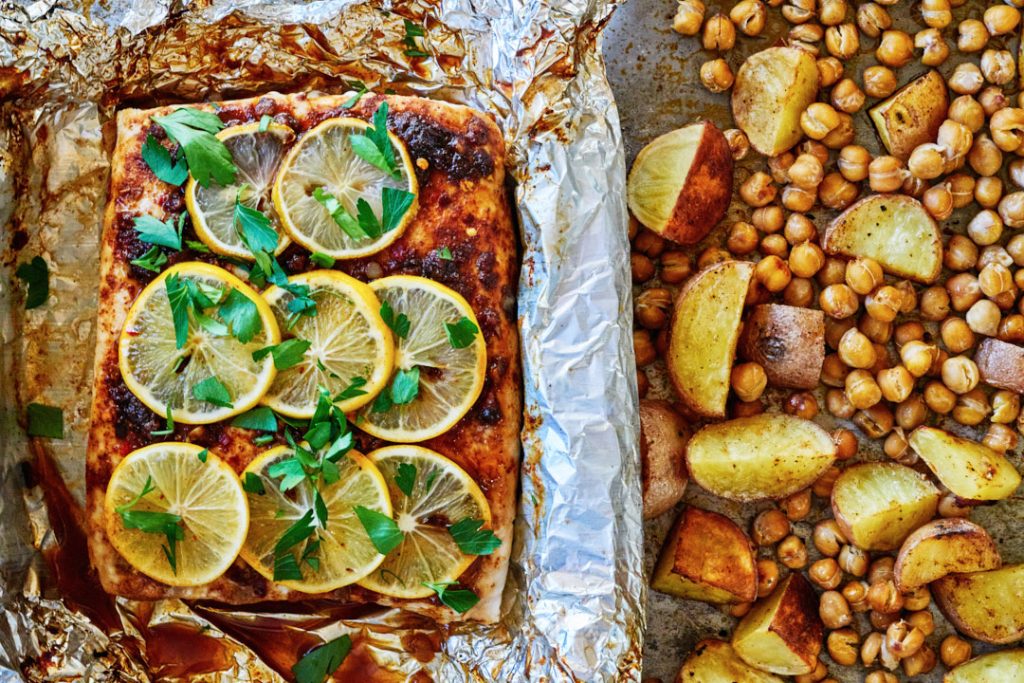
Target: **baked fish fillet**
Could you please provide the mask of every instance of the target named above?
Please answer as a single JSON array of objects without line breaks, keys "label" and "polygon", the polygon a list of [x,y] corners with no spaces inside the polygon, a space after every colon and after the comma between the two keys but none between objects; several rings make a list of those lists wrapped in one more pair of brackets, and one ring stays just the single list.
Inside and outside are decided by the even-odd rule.
[{"label": "baked fish fillet", "polygon": [[[236,604],[273,600],[306,600],[312,598],[393,605],[445,622],[460,619],[494,622],[498,617],[511,543],[519,459],[519,432],[521,420],[521,375],[516,324],[517,253],[504,178],[505,152],[501,135],[493,121],[470,108],[415,97],[387,96],[390,130],[403,140],[416,166],[420,190],[418,212],[400,240],[368,258],[338,262],[337,268],[363,281],[394,274],[413,274],[433,279],[461,293],[473,307],[486,342],[488,366],[484,390],[473,408],[451,431],[423,444],[453,459],[477,481],[490,503],[493,529],[503,543],[494,554],[479,557],[459,580],[482,598],[478,605],[461,617],[435,600],[403,600],[388,598],[355,586],[315,596],[286,589],[262,577],[239,558],[220,579],[204,586],[183,588],[166,586],[132,569],[111,546],[104,531],[103,500],[110,474],[121,458],[138,447],[160,440],[187,440],[211,449],[240,472],[260,452],[275,445],[253,446],[250,432],[221,423],[202,426],[177,425],[173,436],[152,438],[150,431],[163,429],[165,421],[142,404],[125,386],[117,364],[117,340],[131,303],[155,274],[129,264],[151,246],[138,241],[132,219],[148,213],[163,220],[186,212],[182,189],[158,181],[140,155],[147,134],[162,135],[150,117],[169,113],[178,107],[120,111],[100,258],[101,275],[94,389],[87,459],[87,509],[90,556],[108,593],[144,600],[167,598],[200,599]],[[261,97],[199,107],[217,113],[227,126],[255,121],[267,114],[301,134],[326,119],[343,115],[369,120],[384,96],[366,94],[353,108],[343,108],[351,96],[269,94]],[[313,269],[306,251],[292,244],[278,259],[290,274]],[[170,260],[205,260],[227,266],[223,260],[187,249]],[[358,431],[357,449],[364,453],[385,444]],[[440,247],[448,247],[452,259],[441,258]],[[196,239],[187,220],[185,238]]]}]

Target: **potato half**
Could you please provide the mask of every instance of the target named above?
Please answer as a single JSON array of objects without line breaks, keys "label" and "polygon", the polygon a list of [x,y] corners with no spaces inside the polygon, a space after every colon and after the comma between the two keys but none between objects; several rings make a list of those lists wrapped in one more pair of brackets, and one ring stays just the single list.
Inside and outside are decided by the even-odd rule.
[{"label": "potato half", "polygon": [[937,580],[930,585],[936,604],[949,621],[960,631],[967,636],[993,644],[1005,644],[1015,642],[1024,637],[1024,565],[1016,564],[989,571],[967,574],[952,574]]},{"label": "potato half", "polygon": [[738,338],[742,311],[753,270],[753,263],[737,261],[725,261],[705,269],[691,278],[677,296],[674,306],[666,363],[671,380],[683,402],[696,413],[709,417],[724,417],[729,390],[730,376]]},{"label": "potato half", "polygon": [[945,80],[937,71],[931,70],[908,84],[870,110],[870,116],[876,127],[880,138],[890,154],[906,161],[918,145],[935,141],[940,127],[946,118],[949,102]]},{"label": "potato half", "polygon": [[836,481],[832,493],[831,502],[834,516],[847,538],[858,547],[867,550],[892,550],[898,548],[910,533],[934,517],[940,495],[939,491],[925,476],[908,467],[894,463],[863,463],[847,468]]},{"label": "potato half", "polygon": [[782,675],[800,675],[809,673],[815,669],[821,648],[824,628],[818,613],[818,599],[813,589],[803,575],[797,572],[789,575],[771,595],[755,605],[737,626],[733,634],[732,645],[737,655],[748,664],[758,669]]},{"label": "potato half", "polygon": [[825,355],[825,344],[824,337],[825,325],[823,311],[780,304],[757,305],[744,321],[739,350],[744,358],[759,363],[764,369],[770,384],[777,387],[812,389],[818,384]]},{"label": "potato half", "polygon": [[720,514],[688,506],[681,514],[664,545],[652,579],[652,589],[683,598],[713,603],[728,603],[751,602],[756,598],[758,582],[754,546],[744,531],[728,518]]},{"label": "potato half", "polygon": [[730,147],[722,132],[710,121],[689,125],[660,136],[643,148],[634,161],[627,183],[627,199],[631,212],[643,225],[666,238],[682,244],[693,244],[703,239],[725,214],[730,202],[733,180],[733,161]]},{"label": "potato half", "polygon": [[937,224],[920,202],[908,196],[897,194],[875,194],[856,202],[833,220],[822,239],[822,247],[828,254],[839,254],[851,257],[868,257],[874,259],[890,274],[929,284],[938,278],[942,265],[942,240]]},{"label": "potato half", "polygon": [[795,146],[803,136],[799,117],[817,98],[819,78],[815,59],[805,50],[789,47],[772,47],[748,56],[738,71],[732,93],[732,111],[736,123],[746,134],[752,147],[766,156],[775,156]]},{"label": "potato half", "polygon": [[897,587],[905,593],[952,573],[966,573],[991,570],[1001,567],[1002,560],[994,541],[984,528],[968,520],[959,518],[937,519],[922,526],[909,535],[901,547],[894,566],[894,576]]},{"label": "potato half", "polygon": [[692,437],[687,447],[687,464],[692,478],[699,485],[714,494],[731,500],[742,501],[782,498],[809,486],[829,468],[835,460],[836,446],[829,433],[812,421],[781,413],[764,413],[758,415],[730,420],[705,426]]},{"label": "potato half", "polygon": [[974,357],[979,370],[981,380],[993,387],[1005,389],[1019,393],[1024,393],[1024,349],[1020,346],[992,338],[987,338],[980,343]]},{"label": "potato half", "polygon": [[642,469],[643,513],[645,518],[653,518],[669,510],[681,500],[687,484],[687,474],[685,462],[685,448],[690,432],[685,419],[674,410],[668,402],[657,400],[640,400],[640,449]]},{"label": "potato half", "polygon": [[1014,493],[1020,484],[1022,478],[1011,462],[1003,455],[977,442],[955,436],[939,429],[923,426],[914,430],[909,437],[909,443],[940,481],[955,495],[966,500],[983,501],[992,501],[1005,499]]},{"label": "potato half", "polygon": [[942,683],[995,683],[1024,681],[1024,649],[1008,649],[978,656],[954,668],[945,675]]},{"label": "potato half", "polygon": [[750,666],[737,656],[731,645],[727,642],[708,638],[699,642],[683,664],[674,683],[783,683],[783,679],[769,673],[761,671]]}]

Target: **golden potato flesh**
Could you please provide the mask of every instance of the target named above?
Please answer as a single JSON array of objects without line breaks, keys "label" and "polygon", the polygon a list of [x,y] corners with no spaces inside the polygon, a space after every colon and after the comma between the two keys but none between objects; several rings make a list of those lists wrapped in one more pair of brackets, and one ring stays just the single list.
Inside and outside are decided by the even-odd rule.
[{"label": "golden potato flesh", "polygon": [[919,427],[909,436],[909,443],[940,481],[955,495],[966,500],[985,501],[1003,500],[1013,494],[1021,483],[1021,477],[1011,462],[1003,455],[979,443],[953,435],[939,429],[928,427]]},{"label": "golden potato flesh", "polygon": [[783,683],[783,679],[750,666],[738,657],[729,643],[720,640],[708,639],[698,643],[691,654],[685,661],[676,678],[674,683]]},{"label": "golden potato flesh", "polygon": [[1024,565],[1016,564],[989,571],[967,574],[951,574],[930,584],[931,591],[940,610],[957,629],[967,636],[993,644],[1005,644],[1015,642],[1024,637]]},{"label": "golden potato flesh", "polygon": [[627,199],[631,212],[644,226],[669,239],[684,244],[693,244],[703,239],[725,214],[730,202],[733,179],[733,159],[727,140],[719,129],[709,121],[689,125],[658,137],[641,150],[634,162],[627,181]]},{"label": "golden potato flesh", "polygon": [[834,516],[847,538],[858,547],[867,550],[892,550],[898,548],[910,533],[934,517],[940,495],[938,489],[923,475],[908,467],[894,463],[864,463],[847,468],[835,482],[831,502]]},{"label": "golden potato flesh", "polygon": [[739,333],[741,315],[753,269],[750,262],[724,261],[706,269],[691,278],[679,293],[674,306],[669,345],[666,362],[671,380],[683,402],[696,413],[709,417],[724,417],[729,392],[731,371]]},{"label": "golden potato flesh", "polygon": [[945,675],[943,683],[1005,683],[1024,681],[1024,649],[1008,649],[978,656],[954,668]]},{"label": "golden potato flesh", "polygon": [[644,518],[653,518],[671,509],[682,498],[687,482],[687,473],[685,463],[685,446],[689,436],[689,430],[683,417],[676,412],[667,401],[651,400],[640,400],[640,447],[642,471],[643,512]]},{"label": "golden potato flesh", "polygon": [[890,274],[929,284],[938,278],[942,265],[942,240],[937,224],[919,201],[904,195],[875,194],[858,201],[833,220],[822,239],[822,247],[827,253],[855,257],[867,257],[875,260]]},{"label": "golden potato flesh", "polygon": [[918,145],[935,142],[939,128],[946,118],[949,102],[945,81],[937,71],[932,70],[908,84],[882,102],[871,108],[870,116],[876,127],[880,138],[890,154],[906,161]]},{"label": "golden potato flesh", "polygon": [[738,656],[748,664],[758,669],[782,675],[802,675],[814,671],[821,648],[824,628],[818,613],[818,599],[813,589],[803,575],[796,571],[783,581],[770,596],[757,603],[740,622],[733,633],[732,646]]},{"label": "golden potato flesh", "polygon": [[703,488],[721,497],[738,501],[782,498],[809,486],[831,466],[835,459],[836,447],[829,433],[812,421],[781,413],[765,413],[707,425],[693,436],[687,446],[687,465],[693,480]]},{"label": "golden potato flesh", "polygon": [[662,550],[652,581],[652,587],[656,590],[683,598],[713,603],[727,603],[750,602],[756,598],[758,579],[753,545],[744,531],[728,518],[716,513],[688,506],[681,514]]},{"label": "golden potato flesh", "polygon": [[752,147],[766,156],[774,156],[795,146],[804,135],[799,121],[801,115],[817,98],[819,78],[815,59],[805,50],[789,47],[771,47],[748,57],[738,71],[732,93],[732,112],[737,125],[747,136]]},{"label": "golden potato flesh", "polygon": [[906,593],[949,574],[985,571],[998,568],[1002,565],[1000,554],[991,536],[979,525],[963,518],[936,519],[920,527],[908,536],[901,547],[894,568],[894,576],[897,587]]}]

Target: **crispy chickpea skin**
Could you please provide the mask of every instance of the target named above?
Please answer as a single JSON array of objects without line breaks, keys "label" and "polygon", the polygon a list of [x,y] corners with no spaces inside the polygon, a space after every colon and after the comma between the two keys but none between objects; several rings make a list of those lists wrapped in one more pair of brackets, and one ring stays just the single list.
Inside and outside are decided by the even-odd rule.
[{"label": "crispy chickpea skin", "polygon": [[731,88],[734,82],[734,75],[727,62],[722,58],[706,61],[700,66],[700,78],[702,83],[706,89],[713,93],[723,92]]},{"label": "crispy chickpea skin", "polygon": [[673,30],[682,35],[689,36],[695,35],[699,32],[704,19],[706,9],[704,3],[700,0],[683,0],[679,4],[673,20]]},{"label": "crispy chickpea skin", "polygon": [[914,37],[914,44],[915,48],[922,51],[921,58],[921,63],[926,66],[939,66],[947,60],[950,54],[950,48],[940,30],[935,28],[929,28],[917,32]]},{"label": "crispy chickpea skin", "polygon": [[1007,50],[986,49],[983,53],[980,64],[981,71],[986,81],[996,85],[1005,85],[1013,81],[1016,74],[1016,65],[1013,55]]},{"label": "crispy chickpea skin", "polygon": [[735,26],[729,18],[723,14],[719,13],[709,18],[705,24],[702,37],[704,50],[724,52],[731,50],[735,46],[736,34]]},{"label": "crispy chickpea skin", "polygon": [[765,4],[760,0],[741,0],[730,10],[729,17],[742,33],[748,36],[757,36],[764,30],[767,12]]},{"label": "crispy chickpea skin", "polygon": [[1024,108],[1015,108],[1007,107],[993,113],[989,123],[992,140],[998,148],[1004,152],[1014,152],[1020,149],[1024,141]]},{"label": "crispy chickpea skin", "polygon": [[926,25],[933,28],[940,29],[944,28],[952,22],[952,12],[949,0],[922,0],[919,7],[921,12],[922,18]]},{"label": "crispy chickpea skin", "polygon": [[825,44],[829,54],[839,59],[848,59],[857,54],[860,48],[859,37],[856,25],[852,23],[845,23],[828,27],[825,32]]},{"label": "crispy chickpea skin", "polygon": [[860,31],[870,38],[878,38],[882,32],[889,29],[892,24],[892,20],[887,10],[874,2],[869,2],[857,6],[856,20]]}]

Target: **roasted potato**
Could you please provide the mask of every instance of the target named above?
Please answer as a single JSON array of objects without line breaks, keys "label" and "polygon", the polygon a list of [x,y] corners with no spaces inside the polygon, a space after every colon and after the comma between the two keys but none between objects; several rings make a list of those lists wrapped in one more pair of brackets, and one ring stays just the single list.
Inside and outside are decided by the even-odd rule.
[{"label": "roasted potato", "polygon": [[939,128],[945,119],[949,106],[949,100],[945,81],[937,71],[932,70],[912,81],[885,100],[870,109],[870,116],[877,129],[880,138],[890,154],[906,161],[914,149],[919,145],[936,141]]},{"label": "roasted potato", "polygon": [[810,673],[816,667],[822,644],[824,628],[818,613],[818,599],[813,589],[801,573],[796,572],[789,575],[771,595],[753,606],[750,612],[740,621],[733,634],[732,645],[737,655],[748,664],[758,669],[782,675],[800,675]]},{"label": "roasted potato", "polygon": [[730,202],[733,179],[733,159],[727,140],[719,129],[709,121],[689,125],[658,137],[641,150],[634,162],[627,181],[627,199],[630,210],[643,225],[666,238],[682,244],[693,244],[703,239],[725,214]]},{"label": "roasted potato", "polygon": [[991,386],[1024,394],[1024,348],[993,338],[988,338],[981,341],[975,354],[974,360],[978,367],[981,380]]},{"label": "roasted potato", "polygon": [[1008,683],[1024,681],[1024,649],[1007,649],[978,656],[956,667],[947,673],[943,679],[943,683]]},{"label": "roasted potato", "polygon": [[985,571],[1001,567],[1002,561],[994,541],[984,528],[968,520],[960,518],[937,519],[922,526],[909,535],[901,547],[894,566],[894,576],[897,587],[902,591],[908,592],[938,579],[948,574]]},{"label": "roasted potato", "polygon": [[746,134],[752,147],[766,156],[774,156],[795,146],[803,136],[799,117],[817,98],[819,79],[815,60],[807,51],[791,47],[772,47],[748,56],[738,71],[732,93],[732,111],[736,123]]},{"label": "roasted potato", "polygon": [[955,436],[939,429],[922,426],[913,431],[908,440],[911,447],[917,452],[943,485],[959,498],[976,501],[991,501],[1005,499],[1014,493],[1020,484],[1021,477],[1014,466],[1005,456],[977,442]]},{"label": "roasted potato", "polygon": [[827,253],[855,257],[868,257],[877,261],[890,274],[928,284],[934,282],[940,274],[942,265],[942,240],[937,224],[919,201],[904,195],[875,194],[856,202],[833,220],[822,239],[822,247]]},{"label": "roasted potato", "polygon": [[1016,564],[989,571],[966,574],[951,574],[935,581],[930,586],[936,604],[949,621],[960,631],[967,636],[993,644],[1005,644],[1015,642],[1024,637],[1024,565]]},{"label": "roasted potato", "polygon": [[741,315],[753,269],[750,262],[724,261],[705,269],[691,278],[678,294],[674,307],[666,362],[671,380],[683,402],[696,413],[709,417],[724,417],[729,392],[730,378],[739,332]]},{"label": "roasted potato", "polygon": [[663,546],[652,580],[652,587],[656,590],[683,598],[713,603],[727,603],[750,602],[756,598],[758,582],[754,546],[744,531],[732,521],[720,514],[691,507],[684,509]]},{"label": "roasted potato", "polygon": [[863,463],[848,468],[837,478],[832,492],[831,503],[835,519],[847,538],[857,547],[867,550],[893,550],[899,547],[909,534],[935,516],[940,492],[925,476],[908,467],[894,463]]},{"label": "roasted potato", "polygon": [[836,447],[831,435],[814,422],[786,414],[765,413],[707,425],[696,433],[688,443],[686,457],[690,475],[697,484],[714,494],[731,500],[742,501],[783,498],[809,486],[834,463]]},{"label": "roasted potato", "polygon": [[699,642],[683,664],[674,683],[783,683],[783,679],[772,674],[761,671],[750,666],[737,656],[729,642],[712,639],[707,639]]},{"label": "roasted potato", "polygon": [[687,474],[685,462],[685,448],[690,432],[684,419],[666,401],[654,400],[640,400],[640,449],[642,469],[643,513],[645,518],[653,518],[671,509],[683,496],[687,482]]},{"label": "roasted potato", "polygon": [[763,304],[755,307],[744,322],[739,347],[740,354],[746,359],[760,364],[764,369],[770,384],[779,387],[810,389],[817,387],[825,355],[824,326],[824,313],[819,310],[776,304]]}]

